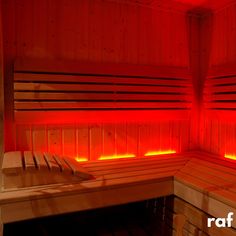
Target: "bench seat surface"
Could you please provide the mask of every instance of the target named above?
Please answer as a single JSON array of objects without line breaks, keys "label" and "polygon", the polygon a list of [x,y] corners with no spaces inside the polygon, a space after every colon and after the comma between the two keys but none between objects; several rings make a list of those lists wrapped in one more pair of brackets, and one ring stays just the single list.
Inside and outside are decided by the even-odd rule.
[{"label": "bench seat surface", "polygon": [[[143,158],[138,158],[122,160],[110,160],[81,163],[80,167],[96,178],[85,180],[80,180],[70,183],[60,183],[20,188],[4,189],[0,195],[0,201],[3,223],[12,222],[21,220],[82,210],[91,209],[130,202],[137,201],[174,194],[209,214],[218,217],[225,217],[230,210],[236,214],[236,177],[235,164],[221,160],[220,158],[207,153],[199,152],[191,152],[187,153],[175,154]],[[234,221],[232,226],[236,227]]]}]

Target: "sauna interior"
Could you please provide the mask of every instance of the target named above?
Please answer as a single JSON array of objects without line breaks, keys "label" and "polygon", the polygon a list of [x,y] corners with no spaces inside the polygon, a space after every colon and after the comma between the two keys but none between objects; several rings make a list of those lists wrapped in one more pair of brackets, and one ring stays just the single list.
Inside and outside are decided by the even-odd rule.
[{"label": "sauna interior", "polygon": [[[18,232],[27,235],[54,235],[62,232],[56,222],[72,227],[85,219],[98,222],[93,216],[100,213],[108,219],[112,219],[106,212],[114,216],[117,212],[126,215],[122,210],[128,203],[132,219],[141,214],[152,220],[148,224],[135,223],[118,230],[114,227],[104,233],[82,231],[82,235],[160,235],[165,236],[236,235],[236,221],[229,227],[207,226],[207,218],[227,217],[228,212],[236,213],[236,27],[236,0],[4,0],[0,0],[0,162],[1,166],[0,215],[0,235],[13,235]],[[51,232],[52,226],[45,227],[44,217],[49,217],[59,230]],[[44,219],[40,223],[33,221],[34,228],[28,221]],[[88,212],[94,212],[91,217],[86,219]]]}]

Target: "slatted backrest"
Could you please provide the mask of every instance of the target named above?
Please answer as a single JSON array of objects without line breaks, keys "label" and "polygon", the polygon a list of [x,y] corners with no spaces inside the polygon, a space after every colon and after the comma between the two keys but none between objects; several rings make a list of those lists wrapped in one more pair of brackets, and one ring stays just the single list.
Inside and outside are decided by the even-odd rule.
[{"label": "slatted backrest", "polygon": [[14,108],[15,112],[53,111],[108,110],[183,110],[191,108],[191,81],[189,73],[185,70],[176,68],[159,68],[144,66],[143,67],[133,66],[108,64],[106,65],[78,63],[47,63],[34,63],[30,62],[24,63],[15,64],[14,75]]},{"label": "slatted backrest", "polygon": [[26,172],[37,173],[40,171],[45,171],[65,174],[70,175],[74,175],[78,176],[83,179],[90,179],[94,177],[86,171],[87,170],[81,166],[79,166],[77,162],[69,157],[61,156],[55,154],[36,152],[27,151],[23,152],[17,152],[8,152],[4,154],[2,170],[4,174],[14,174]]},{"label": "slatted backrest", "polygon": [[219,69],[212,70],[209,75],[206,81],[205,86],[205,104],[206,108],[212,110],[224,111],[236,110],[236,72],[235,68],[217,68]]}]

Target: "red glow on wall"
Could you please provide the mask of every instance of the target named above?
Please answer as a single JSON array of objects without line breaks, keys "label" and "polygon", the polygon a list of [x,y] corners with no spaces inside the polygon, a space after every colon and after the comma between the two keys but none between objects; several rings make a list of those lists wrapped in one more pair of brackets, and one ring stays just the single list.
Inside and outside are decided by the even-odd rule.
[{"label": "red glow on wall", "polygon": [[173,154],[177,152],[174,150],[170,150],[172,149],[168,150],[164,150],[152,151],[145,153],[144,157],[145,156],[153,156],[158,155]]},{"label": "red glow on wall", "polygon": [[225,156],[224,157],[228,159],[235,160],[236,160],[236,155],[234,154],[225,154]]},{"label": "red glow on wall", "polygon": [[203,4],[204,3],[208,2],[205,0],[175,0],[178,2],[189,4],[198,6]]},{"label": "red glow on wall", "polygon": [[116,155],[106,156],[102,156],[98,159],[100,160],[104,160],[117,159],[133,158],[136,156],[133,154],[124,154],[122,155]]}]

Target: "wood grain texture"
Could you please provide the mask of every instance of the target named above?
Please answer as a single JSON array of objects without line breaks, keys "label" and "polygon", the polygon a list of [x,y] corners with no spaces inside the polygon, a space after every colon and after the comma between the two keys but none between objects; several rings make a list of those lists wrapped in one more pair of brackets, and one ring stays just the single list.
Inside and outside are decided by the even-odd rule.
[{"label": "wood grain texture", "polygon": [[88,160],[97,160],[102,156],[107,156],[131,154],[135,155],[137,157],[143,157],[147,152],[154,151],[174,150],[177,152],[189,150],[190,141],[189,130],[189,120],[186,118],[185,120],[175,121],[170,120],[164,121],[136,122],[127,122],[103,123],[105,122],[88,124],[87,123],[74,125],[75,124],[45,125],[38,125],[34,124],[32,130],[31,126],[17,125],[17,130],[16,150],[27,150],[47,152],[57,153],[59,155],[65,155],[74,158],[84,158]]},{"label": "wood grain texture", "polygon": [[[150,151],[171,150],[187,150],[190,144],[188,131],[190,115],[186,115],[186,109],[191,107],[191,98],[190,75],[187,69],[170,68],[165,71],[160,66],[160,70],[151,66],[137,66],[109,64],[113,66],[106,68],[100,63],[94,63],[96,74],[90,73],[88,63],[70,63],[66,61],[62,68],[58,69],[56,61],[49,65],[44,63],[38,64],[34,61],[21,61],[15,64],[15,120],[17,124],[16,134],[16,149],[22,150],[43,151],[61,154],[65,153],[74,158],[83,158],[87,160],[96,160],[103,156],[123,155],[130,154],[141,157]],[[137,123],[136,130],[132,129],[133,123]],[[136,68],[142,74],[136,76]],[[87,110],[79,112],[71,110],[80,110],[85,109]],[[113,109],[109,112],[103,109]],[[122,112],[118,109],[128,109]],[[174,131],[179,125],[178,132]],[[148,113],[147,109],[154,109]],[[72,68],[71,73],[67,68]],[[183,134],[179,139],[178,134]],[[88,81],[85,80],[88,75]],[[152,121],[150,125],[148,120]]]},{"label": "wood grain texture", "polygon": [[[183,87],[170,87],[173,81],[164,79],[174,76],[190,80],[188,56],[188,43],[185,14],[178,11],[168,14],[160,9],[145,8],[117,2],[99,1],[72,1],[68,3],[63,1],[53,1],[48,4],[45,0],[40,3],[36,1],[28,5],[27,1],[19,2],[14,0],[10,2],[6,2],[4,6],[5,11],[4,18],[6,26],[7,48],[9,64],[9,68],[13,66],[13,61],[18,58],[19,63],[15,65],[17,83],[24,83],[25,78],[19,68],[26,71],[30,68],[39,72],[45,71],[50,72],[52,63],[58,62],[57,69],[65,73],[69,72],[73,73],[79,69],[83,73],[90,71],[91,74],[101,74],[105,68],[108,74],[115,75],[124,75],[131,76],[135,68],[137,75],[151,77],[149,81],[139,78],[139,82],[144,84],[142,91],[146,88],[147,84],[153,83],[157,73],[160,78],[154,92],[165,90],[179,93],[186,88],[189,92],[191,84],[185,80],[178,80],[178,85]],[[21,146],[22,150],[54,151],[60,153],[70,153],[70,155],[79,155],[78,149],[82,149],[82,155],[91,156],[90,148],[77,147],[73,142],[72,146],[55,146],[60,143],[69,142],[71,132],[71,140],[74,140],[74,129],[69,131],[53,131],[48,134],[44,128],[30,125],[31,129],[30,133],[34,136],[28,136],[28,127],[22,128],[23,140],[18,137],[22,134],[18,125],[16,134],[10,132],[9,136],[16,140],[7,144],[7,149],[14,149]],[[30,93],[15,92],[16,108],[23,109],[41,108],[48,109],[54,108],[59,109],[67,107],[72,109],[83,108],[88,104],[69,103],[61,104],[52,102],[62,99],[68,100],[101,99],[111,99],[107,95],[101,94],[95,97],[92,93],[86,96],[75,94],[68,96],[64,93],[39,94],[27,91]],[[118,103],[114,106],[104,106],[104,104],[97,104],[96,108],[116,108],[121,105],[123,109],[135,108],[139,107],[152,109],[157,107],[159,109],[184,107],[188,108],[192,105],[181,101],[190,100],[190,95],[167,94],[166,99],[170,104],[160,102],[147,104],[147,100],[163,101],[162,94],[155,94],[151,96],[143,94],[138,95],[116,94],[111,98],[120,101],[127,99],[135,101],[140,99],[146,101],[137,105]],[[62,117],[55,113],[41,118],[38,114],[28,116],[24,111],[23,114],[15,113],[14,120],[18,120],[18,116],[22,117],[20,123],[25,122],[29,124],[37,119],[44,123],[54,115],[56,124]],[[94,82],[91,76],[85,77],[67,76],[65,80],[69,81]],[[48,78],[34,75],[26,80],[41,86]],[[129,79],[125,78],[121,80],[125,85],[129,82],[134,85],[136,83],[135,78]],[[66,70],[65,61],[71,61],[71,67]],[[62,81],[61,75],[55,75],[54,80]],[[65,119],[80,119],[68,114]],[[13,72],[9,69],[7,77],[12,78]],[[11,112],[9,116],[10,124],[14,124]],[[41,100],[48,99],[53,101],[41,104]],[[174,18],[178,23],[178,27],[171,23]],[[36,66],[32,64],[32,59],[37,60]],[[164,29],[162,22],[169,22]],[[98,81],[106,81],[101,75]],[[178,117],[180,113],[176,112],[173,117]],[[75,66],[77,62],[81,62],[79,67]],[[97,67],[96,62],[104,65]],[[172,104],[171,100],[180,101]],[[117,149],[125,150],[124,146]],[[31,23],[24,27],[27,21]],[[118,90],[123,85],[117,85]],[[12,93],[9,101],[13,100]],[[34,99],[39,99],[39,101],[33,102]],[[12,83],[9,82],[8,90]],[[128,65],[124,71],[124,65]],[[174,35],[175,41],[171,40]],[[108,34],[107,28],[111,30]],[[141,118],[135,115],[132,117]],[[24,17],[20,18],[23,13]],[[24,63],[27,58],[28,62]],[[130,88],[133,86],[125,86]]]},{"label": "wood grain texture", "polygon": [[[72,63],[65,61],[64,66],[66,73],[62,71],[62,68],[58,68],[59,64],[55,62],[51,64],[50,72],[48,72],[48,65],[37,65],[37,59],[34,64],[25,62],[16,63],[15,70],[17,71],[14,75],[14,107],[15,111],[38,110],[82,110],[111,109],[115,110],[122,109],[177,109],[181,110],[190,108],[192,95],[190,73],[188,78],[184,77],[189,73],[187,69],[182,71],[185,75],[173,73],[177,70],[169,68],[164,74],[163,68],[158,69],[151,66],[133,68],[127,65],[110,64],[114,71],[107,69],[100,63],[92,63],[100,74],[94,74],[87,68],[93,65],[83,63]],[[147,74],[142,75],[138,74],[137,69],[143,74],[147,69]],[[26,70],[24,63],[30,65]],[[155,73],[151,74],[153,68]],[[72,67],[73,71],[68,71]],[[73,68],[73,64],[77,67]],[[119,71],[120,67],[123,70]]]},{"label": "wood grain texture", "polygon": [[[6,17],[6,23],[15,10],[17,12],[16,19],[16,24],[13,30],[18,32],[16,35],[11,35],[9,43],[13,48],[14,41],[17,41],[15,57],[49,58],[111,62],[124,62],[137,64],[155,64],[185,67],[188,65],[188,58],[185,53],[187,50],[187,38],[185,30],[178,30],[181,28],[185,29],[185,16],[184,12],[173,11],[172,14],[168,14],[159,9],[154,9],[137,6],[128,5],[121,2],[101,1],[77,1],[63,2],[53,1],[48,4],[44,1],[31,4],[27,4],[27,1],[20,2],[14,1],[14,9],[7,8],[9,12]],[[171,22],[172,18],[179,19],[180,26],[176,27],[172,24],[168,24],[161,35],[159,32],[163,25],[155,23],[159,21],[164,22]],[[160,44],[164,48],[171,48],[167,51],[152,50],[151,46],[152,35],[155,35],[155,41],[156,45]],[[172,36],[169,32],[174,32],[175,38],[178,43],[172,43]],[[172,61],[175,55],[181,55],[181,60]],[[26,21],[31,23],[24,27]],[[40,11],[44,13],[38,17]],[[110,30],[109,35],[106,29]]]},{"label": "wood grain texture", "polygon": [[[190,236],[194,235],[205,236],[210,235],[219,236],[223,234],[223,235],[232,236],[236,233],[234,228],[218,228],[214,225],[210,228],[207,227],[207,218],[211,216],[200,209],[199,209],[177,197],[168,197],[167,200],[166,207],[170,209],[169,211],[174,210],[172,211],[176,214],[181,214],[187,221],[185,222],[183,235],[190,235]],[[167,211],[167,214],[169,215],[172,213]],[[176,226],[174,221],[173,223],[174,227]]]},{"label": "wood grain texture", "polygon": [[21,152],[7,152],[9,153],[5,154],[2,166],[2,169],[3,173],[19,173],[23,171],[23,161]]},{"label": "wood grain texture", "polygon": [[201,130],[201,137],[200,146],[201,148],[210,152],[217,153],[223,156],[226,154],[231,155],[235,155],[236,151],[235,146],[235,142],[236,138],[235,133],[235,118],[236,100],[235,96],[236,90],[235,83],[235,78],[236,48],[234,43],[236,36],[236,28],[235,19],[236,7],[235,3],[229,6],[215,12],[213,20],[212,41],[212,46],[210,60],[209,70],[206,78],[204,92],[204,104],[205,112],[204,117],[202,120],[203,126]]},{"label": "wood grain texture", "polygon": [[236,11],[235,4],[233,4],[220,10],[215,13],[213,29],[212,45],[211,64],[212,67],[222,65],[229,65],[235,63],[236,57],[236,48],[234,43],[236,36],[236,30],[235,15]]},{"label": "wood grain texture", "polygon": [[[193,152],[170,155],[164,155],[157,158],[129,160],[125,161],[100,161],[84,163],[82,167],[87,169],[91,173],[97,177],[95,179],[78,183],[72,182],[68,185],[63,184],[20,189],[13,191],[4,191],[0,197],[0,203],[2,204],[3,220],[4,223],[44,216],[89,209],[147,199],[160,196],[174,194],[180,198],[174,200],[174,212],[177,214],[182,214],[187,218],[188,224],[184,224],[184,230],[192,232],[197,228],[210,235],[225,235],[230,236],[235,234],[234,229],[219,229],[214,227],[211,229],[205,228],[207,220],[208,214],[214,217],[221,217],[227,214],[229,210],[235,212],[236,207],[235,203],[236,193],[234,184],[236,179],[235,168],[235,164],[230,167],[216,161],[218,157],[201,152]],[[235,227],[234,221],[232,226]]]}]

